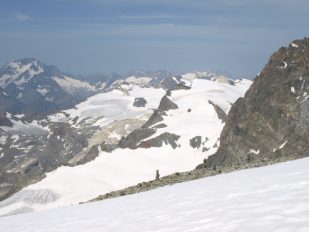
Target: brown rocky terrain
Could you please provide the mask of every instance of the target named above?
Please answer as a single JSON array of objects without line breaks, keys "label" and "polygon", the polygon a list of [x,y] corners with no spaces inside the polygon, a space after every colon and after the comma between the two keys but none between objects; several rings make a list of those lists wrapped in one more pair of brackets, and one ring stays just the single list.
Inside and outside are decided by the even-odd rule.
[{"label": "brown rocky terrain", "polygon": [[301,158],[309,155],[309,56],[309,37],[302,40],[296,40],[287,47],[282,47],[270,57],[269,61],[262,71],[256,78],[254,82],[243,98],[239,98],[232,107],[227,117],[225,126],[220,137],[220,145],[217,152],[208,158],[206,164],[200,165],[199,168],[205,166],[209,167],[226,165],[227,166],[265,159],[277,159],[282,157],[293,158]]}]

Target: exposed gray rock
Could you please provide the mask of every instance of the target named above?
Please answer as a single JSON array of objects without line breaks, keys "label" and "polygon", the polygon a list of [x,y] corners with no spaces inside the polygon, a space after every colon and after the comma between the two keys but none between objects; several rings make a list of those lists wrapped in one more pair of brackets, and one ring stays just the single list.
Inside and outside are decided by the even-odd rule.
[{"label": "exposed gray rock", "polygon": [[133,106],[138,107],[145,107],[145,106],[147,102],[143,97],[138,97],[140,98],[135,98],[133,105]]},{"label": "exposed gray rock", "polygon": [[140,142],[139,147],[145,148],[156,147],[162,147],[163,143],[166,145],[171,145],[171,146],[174,150],[177,146],[177,145],[176,141],[181,137],[177,135],[170,133],[166,132],[154,138]]},{"label": "exposed gray rock", "polygon": [[226,113],[217,105],[211,101],[207,101],[212,105],[213,105],[214,108],[217,114],[219,119],[223,122],[225,122],[225,121],[227,117]]},{"label": "exposed gray rock", "polygon": [[162,128],[168,127],[167,126],[167,125],[163,123],[159,123],[161,124],[158,124],[152,127],[153,128],[157,129]]},{"label": "exposed gray rock", "polygon": [[73,159],[75,158],[74,156],[72,160],[69,161],[69,165],[73,166],[80,165],[84,164],[93,160],[99,155],[99,150],[97,145],[93,145],[90,149],[91,150],[87,151],[85,155],[77,157],[77,159]]},{"label": "exposed gray rock", "polygon": [[190,140],[190,146],[193,148],[200,148],[202,142],[202,138],[201,136],[197,136],[191,139]]},{"label": "exposed gray rock", "polygon": [[153,114],[152,114],[148,120],[142,127],[143,128],[148,128],[158,123],[159,122],[163,121],[163,116],[165,116],[167,111],[171,109],[178,109],[178,106],[168,98],[168,96],[170,93],[170,91],[167,91],[167,94],[163,96],[163,97],[160,102],[158,109],[154,110]]},{"label": "exposed gray rock", "polygon": [[157,124],[159,122],[163,121],[163,117],[161,117],[167,114],[164,111],[160,110],[158,110],[156,109],[145,124],[141,127],[144,128],[148,128],[152,126],[153,125]]},{"label": "exposed gray rock", "polygon": [[149,137],[155,133],[156,131],[156,129],[146,128],[140,128],[135,130],[131,133],[125,138],[123,137],[118,144],[120,148],[127,148],[134,149],[138,148],[139,142]]},{"label": "exposed gray rock", "polygon": [[110,153],[117,148],[118,148],[118,144],[109,144],[105,142],[101,143],[100,146],[101,150],[106,152]]},{"label": "exposed gray rock", "polygon": [[167,111],[173,109],[178,109],[178,106],[167,97],[167,95],[163,95],[165,96],[161,99],[158,109],[158,110]]},{"label": "exposed gray rock", "polygon": [[309,46],[309,38],[295,41],[287,48],[282,47],[275,53],[271,57],[268,63],[254,82],[243,98],[238,99],[233,105],[228,115],[225,126],[220,137],[220,145],[216,153],[208,158],[207,163],[208,166],[231,165],[239,163],[243,163],[266,159],[289,159],[309,156]]},{"label": "exposed gray rock", "polygon": [[0,112],[0,126],[12,127],[13,124],[12,123],[6,116],[6,113],[2,112]]},{"label": "exposed gray rock", "polygon": [[[140,128],[136,129],[126,137],[124,137],[119,141],[118,147],[122,148],[126,148],[135,149],[139,147],[145,147],[143,148],[154,147],[158,147],[162,146],[162,143],[170,144],[173,148],[177,146],[175,142],[178,138],[176,139],[174,135],[167,133],[161,135],[157,137],[150,140],[146,140],[146,139],[154,134],[158,128],[166,127],[165,124],[154,125],[164,120],[162,116],[166,115],[166,111],[172,109],[176,109],[179,107],[169,99],[167,95],[164,95],[160,102],[158,109],[154,110],[153,114],[152,114],[147,122]],[[143,142],[140,141],[144,140]]]}]

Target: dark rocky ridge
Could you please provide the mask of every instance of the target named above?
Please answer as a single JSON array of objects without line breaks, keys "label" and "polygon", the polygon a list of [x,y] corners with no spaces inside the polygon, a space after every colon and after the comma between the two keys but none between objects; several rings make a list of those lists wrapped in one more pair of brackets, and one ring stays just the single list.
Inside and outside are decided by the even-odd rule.
[{"label": "dark rocky ridge", "polygon": [[243,98],[238,99],[233,105],[228,115],[225,126],[220,137],[220,145],[217,152],[208,158],[206,163],[198,167],[209,167],[225,165],[228,166],[243,163],[266,159],[270,160],[282,158],[282,159],[301,158],[309,155],[309,101],[308,97],[309,91],[309,37],[302,40],[296,40],[287,47],[282,47],[270,57],[269,62],[262,71],[256,78],[254,82]]},{"label": "dark rocky ridge", "polygon": [[158,147],[162,147],[163,143],[167,145],[171,145],[172,148],[175,149],[177,148],[177,144],[176,141],[181,137],[172,133],[165,132],[154,138],[150,139],[149,139],[146,141],[141,141],[139,145],[139,147],[143,148]]},{"label": "dark rocky ridge", "polygon": [[0,126],[12,127],[13,124],[12,123],[6,116],[6,113],[4,112],[0,112]]},{"label": "dark rocky ridge", "polygon": [[212,105],[213,105],[214,108],[217,114],[219,119],[223,122],[225,122],[225,121],[227,117],[226,113],[217,105],[211,101],[207,101]]},{"label": "dark rocky ridge", "polygon": [[163,96],[160,102],[158,109],[155,109],[153,113],[145,124],[140,128],[136,129],[126,137],[123,137],[119,142],[118,147],[123,148],[138,149],[136,148],[142,147],[140,148],[160,147],[164,144],[169,144],[175,149],[177,146],[176,142],[180,137],[177,135],[169,133],[164,133],[154,138],[146,140],[155,133],[156,133],[156,129],[164,127],[167,125],[161,124],[154,126],[154,125],[164,120],[162,116],[166,115],[166,112],[171,109],[178,109],[178,106],[168,98],[167,94]]}]

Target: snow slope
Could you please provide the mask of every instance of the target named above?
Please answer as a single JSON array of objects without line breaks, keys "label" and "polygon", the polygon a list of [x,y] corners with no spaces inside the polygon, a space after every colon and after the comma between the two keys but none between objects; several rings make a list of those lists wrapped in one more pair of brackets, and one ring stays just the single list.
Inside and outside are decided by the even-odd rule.
[{"label": "snow slope", "polygon": [[[67,121],[72,122],[78,116],[78,122],[82,121],[83,119],[100,117],[103,119],[96,122],[96,125],[102,126],[114,121],[117,120],[142,117],[143,115],[151,113],[153,108],[157,108],[161,99],[165,93],[164,89],[146,88],[141,87],[134,85],[122,85],[120,89],[115,89],[111,91],[97,94],[89,98],[85,101],[79,104],[74,108],[68,110],[62,111],[66,114],[60,113],[49,116],[50,121]],[[144,97],[147,102],[145,107],[138,108],[133,106],[134,99],[140,97]]]},{"label": "snow slope", "polygon": [[67,76],[65,76],[62,78],[60,78],[56,76],[55,76],[53,77],[52,77],[57,83],[60,86],[68,93],[70,94],[74,94],[76,92],[80,90],[94,91],[96,90],[95,87],[86,82],[71,78]]},{"label": "snow slope", "polygon": [[141,231],[156,232],[188,231],[203,232],[258,232],[262,231],[283,232],[305,232],[309,231],[309,168],[309,158],[286,162],[270,166],[245,170],[165,187],[142,193],[103,201],[22,215],[0,218],[0,232],[35,232],[86,231],[90,232],[99,231],[111,232],[116,231],[137,232]]},{"label": "snow slope", "polygon": [[[165,132],[174,133],[181,138],[176,142],[179,146],[175,149],[168,145],[157,148],[152,147],[147,149],[142,148],[134,150],[126,149],[117,149],[111,153],[101,152],[94,161],[75,167],[61,167],[53,172],[47,174],[47,177],[38,183],[29,186],[0,203],[0,215],[21,213],[47,209],[84,202],[97,196],[111,191],[121,189],[141,182],[150,180],[154,178],[156,169],[160,171],[161,176],[171,174],[176,172],[192,170],[207,157],[216,151],[219,137],[224,124],[218,117],[214,108],[208,101],[212,101],[227,112],[234,101],[245,93],[251,82],[243,80],[230,85],[209,80],[195,79],[186,83],[191,86],[191,90],[173,90],[170,99],[178,105],[178,110],[169,110],[163,121],[168,127],[158,129],[154,135],[148,139],[158,136]],[[124,85],[122,90],[114,90],[110,92],[99,94],[78,105],[73,109],[65,111],[69,116],[69,120],[73,120],[76,116],[81,119],[89,117],[105,116],[95,124],[105,125],[108,123],[125,118],[132,118],[141,117],[149,111],[149,107],[157,108],[163,89],[143,88],[130,85]],[[137,108],[128,103],[132,103],[135,97],[143,96],[147,101],[147,108]],[[193,149],[190,144],[190,139],[196,136],[201,136],[204,143],[201,147]],[[60,113],[59,119],[54,115],[52,120],[68,119]],[[29,198],[29,192],[34,196]],[[190,107],[191,111],[187,112]]]},{"label": "snow slope", "polygon": [[[209,101],[217,104],[227,115],[232,103],[236,101],[241,95],[242,97],[252,82],[245,80],[239,81],[232,85],[217,82],[209,80],[195,79],[192,81],[186,83],[191,86],[191,90],[178,90],[172,91],[170,98],[179,108],[175,110],[169,110],[166,116],[163,116],[164,120],[156,124],[164,123],[167,127],[157,129],[156,133],[149,138],[147,140],[158,136],[166,132],[173,133],[180,136],[178,144],[182,145],[180,149],[191,152],[189,140],[197,136],[201,136],[204,143],[204,147],[208,150],[206,154],[213,154],[218,147],[214,146],[219,138],[224,125],[218,116],[213,106]],[[203,146],[199,148],[202,150]]]}]

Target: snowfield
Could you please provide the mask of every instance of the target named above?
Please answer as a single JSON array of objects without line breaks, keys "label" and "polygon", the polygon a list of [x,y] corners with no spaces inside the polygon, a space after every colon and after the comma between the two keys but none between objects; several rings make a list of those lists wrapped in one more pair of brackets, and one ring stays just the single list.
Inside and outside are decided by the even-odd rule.
[{"label": "snowfield", "polygon": [[99,231],[152,232],[192,231],[197,232],[249,232],[271,231],[276,232],[309,232],[309,158],[305,158],[260,168],[244,170],[165,187],[142,193],[103,201],[20,215],[0,218],[0,232],[41,232],[80,231],[95,232]]},{"label": "snowfield", "polygon": [[[63,111],[65,113],[69,115],[69,119],[71,122],[75,117],[79,117],[78,122],[84,119],[89,118],[103,117],[101,120],[97,121],[95,125],[102,126],[114,121],[119,120],[133,118],[138,118],[148,113],[148,114],[152,112],[152,109],[157,108],[161,99],[165,93],[164,89],[146,88],[133,85],[123,85],[121,89],[115,89],[111,91],[97,94],[89,98],[85,101],[78,104],[75,108]],[[134,99],[139,97],[143,97],[147,102],[145,107],[138,108],[133,106]],[[68,120],[62,113],[49,116],[50,121],[64,121]]]},{"label": "snowfield", "polygon": [[[241,80],[232,85],[209,80],[195,79],[187,82],[192,88],[188,90],[174,90],[169,98],[178,105],[178,109],[168,111],[162,122],[167,127],[157,129],[156,133],[145,140],[156,137],[166,132],[173,133],[180,136],[177,142],[177,148],[173,149],[170,145],[166,144],[161,147],[141,148],[135,150],[127,149],[116,149],[111,153],[101,152],[96,159],[88,163],[74,167],[61,167],[51,173],[47,173],[47,177],[38,183],[29,186],[0,203],[0,215],[15,214],[43,210],[60,207],[87,201],[102,194],[134,185],[141,182],[154,179],[156,170],[160,171],[161,177],[172,173],[192,170],[206,158],[217,150],[220,134],[224,124],[218,117],[213,105],[208,102],[211,101],[218,105],[227,113],[234,101],[245,93],[252,82],[247,80]],[[129,85],[124,85],[121,90],[117,89],[106,93],[98,94],[77,105],[75,109],[66,110],[70,121],[76,117],[82,118],[105,116],[95,123],[103,125],[130,118],[139,118],[150,112],[152,108],[157,108],[161,98],[165,92],[161,89],[145,88]],[[146,107],[137,108],[132,106],[134,99],[142,96],[147,100]],[[198,148],[191,148],[190,139],[200,135],[203,144]],[[60,114],[49,117],[53,120],[68,120],[61,112]],[[120,137],[119,133],[110,133],[112,137]]]}]

